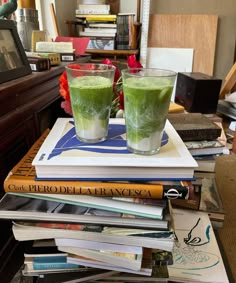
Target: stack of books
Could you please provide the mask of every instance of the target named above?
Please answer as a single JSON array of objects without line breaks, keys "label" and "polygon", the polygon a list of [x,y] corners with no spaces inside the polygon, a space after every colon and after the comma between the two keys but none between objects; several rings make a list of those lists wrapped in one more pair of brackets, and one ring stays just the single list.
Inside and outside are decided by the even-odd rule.
[{"label": "stack of books", "polygon": [[201,113],[186,113],[178,115],[170,113],[169,118],[176,130],[179,134],[190,152],[198,164],[198,166],[195,170],[194,175],[196,179],[194,183],[199,185],[198,188],[195,184],[195,190],[190,194],[192,195],[191,199],[177,201],[173,200],[172,203],[173,207],[184,208],[205,212],[209,217],[214,228],[219,228],[223,226],[224,222],[225,214],[222,202],[218,190],[217,184],[215,178],[215,163],[218,156],[226,152],[224,133],[218,118],[217,122],[214,122],[214,117],[209,118]]},{"label": "stack of books", "polygon": [[78,15],[85,14],[85,15],[90,14],[104,14],[102,15],[110,14],[110,5],[108,4],[78,4],[78,6],[75,12],[77,16]]},{"label": "stack of books", "polygon": [[131,13],[119,13],[117,16],[117,32],[116,43],[116,47],[118,50],[122,50],[133,49],[134,41],[135,39],[135,41],[138,40],[133,38],[134,34],[134,20],[135,14]]},{"label": "stack of books", "polygon": [[225,211],[223,205],[219,192],[217,183],[215,179],[215,174],[207,172],[195,172],[195,176],[196,180],[192,183],[196,184],[191,188],[190,193],[189,199],[181,199],[171,200],[172,208],[181,208],[199,211],[206,213],[208,215],[212,225],[215,228],[222,228],[224,224],[225,215]]},{"label": "stack of books", "polygon": [[216,159],[219,155],[224,154],[229,152],[226,146],[226,138],[224,138],[224,133],[222,128],[219,122],[216,123],[206,116],[200,113],[185,113],[180,115],[172,114],[169,115],[169,119],[184,142],[186,146],[192,155],[198,163],[198,168],[196,168],[196,171],[207,172],[215,172],[215,163]]},{"label": "stack of books", "polygon": [[[4,183],[6,193],[0,204],[0,218],[14,219],[13,231],[15,238],[20,241],[54,239],[57,247],[57,252],[67,253],[67,263],[94,268],[119,271],[142,275],[151,276],[155,257],[159,259],[157,252],[168,253],[168,258],[172,258],[172,251],[175,240],[174,227],[171,210],[168,198],[188,198],[191,181],[196,163],[169,122],[166,127],[161,154],[154,156],[139,156],[129,152],[125,146],[125,128],[124,119],[111,119],[108,139],[104,142],[91,145],[79,142],[75,136],[74,121],[70,118],[59,118],[52,129],[46,132],[9,174]],[[26,260],[26,274],[38,272],[34,270],[28,256]],[[89,241],[80,245],[77,240]],[[58,238],[64,240],[58,244]]]},{"label": "stack of books", "polygon": [[117,31],[116,19],[116,15],[110,14],[110,4],[94,4],[96,5],[88,4],[79,4],[77,10],[76,8],[75,14],[76,18],[82,21],[84,26],[83,31],[79,32],[80,37],[89,37],[90,39],[87,49],[115,50],[115,39]]},{"label": "stack of books", "polygon": [[[172,125],[167,120],[160,153],[152,156],[139,156],[127,151],[125,144],[125,125],[123,119],[111,119],[108,140],[95,144],[82,143],[76,139],[73,118],[59,118],[51,130],[44,133],[27,154],[10,172],[4,183],[5,194],[0,203],[0,218],[14,220],[12,229],[16,240],[40,242],[45,249],[33,249],[25,253],[25,275],[56,274],[54,273],[77,275],[81,282],[88,280],[118,281],[122,280],[139,282],[152,281],[185,280],[189,282],[202,274],[221,279],[227,278],[208,215],[195,211],[172,209],[170,198],[187,199],[194,188],[194,170],[197,164]],[[194,263],[185,260],[189,257],[186,249],[191,246],[198,255],[208,259],[211,251],[217,256],[217,262],[212,263],[213,258],[199,265],[198,271],[185,272],[194,268]],[[186,253],[184,266],[177,260]],[[202,245],[206,245],[205,249],[203,254]],[[195,236],[202,241],[195,241]],[[207,268],[209,274],[205,274]]]}]

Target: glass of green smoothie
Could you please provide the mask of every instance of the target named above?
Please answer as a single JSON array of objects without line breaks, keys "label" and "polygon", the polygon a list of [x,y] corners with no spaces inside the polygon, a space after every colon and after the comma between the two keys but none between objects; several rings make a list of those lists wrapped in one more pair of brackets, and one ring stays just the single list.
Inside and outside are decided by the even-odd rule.
[{"label": "glass of green smoothie", "polygon": [[75,124],[76,136],[80,141],[90,143],[96,143],[106,139],[108,132],[108,127],[113,95],[113,87],[115,68],[114,66],[102,64],[97,64],[83,63],[85,64],[70,65],[66,67],[66,70],[69,87],[72,111]]},{"label": "glass of green smoothie", "polygon": [[122,76],[124,96],[124,104],[125,114],[126,130],[127,148],[132,152],[136,154],[147,155],[157,154],[161,146],[161,142],[166,121],[173,89],[176,77],[176,73],[172,71],[152,68],[140,68],[132,69],[122,69]]}]

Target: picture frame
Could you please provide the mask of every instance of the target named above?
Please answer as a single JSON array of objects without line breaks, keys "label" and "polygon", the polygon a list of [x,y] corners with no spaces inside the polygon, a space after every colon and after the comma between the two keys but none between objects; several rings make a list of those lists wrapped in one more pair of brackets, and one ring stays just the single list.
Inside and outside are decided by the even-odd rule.
[{"label": "picture frame", "polygon": [[31,68],[29,63],[24,49],[22,43],[18,34],[15,22],[12,20],[0,20],[0,83],[2,83],[19,78],[20,77],[31,74],[32,72]]}]

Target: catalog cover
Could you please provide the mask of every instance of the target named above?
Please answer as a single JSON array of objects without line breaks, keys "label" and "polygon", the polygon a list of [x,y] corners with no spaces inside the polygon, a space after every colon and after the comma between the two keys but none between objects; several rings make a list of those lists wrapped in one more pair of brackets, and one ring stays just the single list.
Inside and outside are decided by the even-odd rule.
[{"label": "catalog cover", "polygon": [[173,215],[175,223],[175,230],[178,241],[175,243],[173,251],[174,264],[168,267],[169,275],[171,281],[184,282],[194,282],[225,283],[229,282],[227,276],[221,255],[208,214],[203,212],[180,209],[173,209]]},{"label": "catalog cover", "polygon": [[121,179],[150,179],[154,180],[167,179],[193,179],[194,168],[198,165],[171,124],[167,121],[163,136],[161,149],[157,154],[149,156],[137,155],[130,152],[126,146],[126,132],[124,119],[110,119],[109,131],[107,139],[102,142],[93,144],[81,142],[76,138],[74,124],[74,120],[70,118],[58,118],[58,119],[37,154],[32,163],[36,169],[37,178],[70,178],[87,179],[85,178],[114,180]]}]

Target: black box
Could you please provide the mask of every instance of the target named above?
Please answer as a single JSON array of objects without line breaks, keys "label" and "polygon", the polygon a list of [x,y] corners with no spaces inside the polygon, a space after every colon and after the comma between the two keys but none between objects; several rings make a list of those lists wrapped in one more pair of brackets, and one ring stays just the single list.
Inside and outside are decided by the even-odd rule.
[{"label": "black box", "polygon": [[60,58],[61,62],[72,62],[76,61],[76,56],[75,52],[73,53],[60,53]]},{"label": "black box", "polygon": [[189,73],[186,72],[182,73],[178,73],[177,77],[175,98],[175,102],[183,106],[184,106],[185,110],[189,112],[196,112],[206,114],[211,114],[216,113],[219,96],[222,80],[199,72],[191,72]]}]

